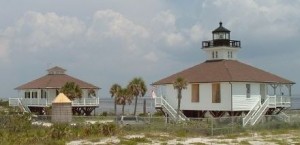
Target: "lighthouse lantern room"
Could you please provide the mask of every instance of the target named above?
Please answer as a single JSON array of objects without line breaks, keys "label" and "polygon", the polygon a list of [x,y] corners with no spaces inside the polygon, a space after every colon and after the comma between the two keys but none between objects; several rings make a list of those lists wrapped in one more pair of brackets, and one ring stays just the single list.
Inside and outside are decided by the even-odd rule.
[{"label": "lighthouse lantern room", "polygon": [[218,60],[222,59],[235,60],[237,57],[237,51],[241,48],[241,44],[240,41],[234,40],[230,40],[230,30],[227,29],[222,26],[222,22],[220,22],[219,25],[220,26],[213,31],[212,32],[212,40],[208,41],[203,41],[202,44],[202,48],[207,54],[207,59],[210,60]]}]

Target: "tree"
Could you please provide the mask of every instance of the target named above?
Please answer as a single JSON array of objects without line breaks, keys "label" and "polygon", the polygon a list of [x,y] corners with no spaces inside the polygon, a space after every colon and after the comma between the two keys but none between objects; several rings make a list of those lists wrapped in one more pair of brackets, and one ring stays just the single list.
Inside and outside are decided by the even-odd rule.
[{"label": "tree", "polygon": [[110,89],[110,93],[112,98],[114,97],[114,110],[116,116],[117,114],[117,97],[118,97],[121,90],[121,86],[118,84],[113,84]]},{"label": "tree", "polygon": [[147,88],[145,84],[145,83],[142,78],[138,77],[139,78],[134,78],[128,85],[127,87],[129,91],[130,91],[133,96],[135,96],[135,100],[134,115],[136,115],[137,101],[137,100],[139,96],[142,97],[146,94],[147,90]]},{"label": "tree", "polygon": [[178,77],[173,84],[174,89],[178,90],[177,91],[178,104],[177,113],[177,120],[179,117],[180,108],[182,96],[182,90],[187,88],[187,82],[185,81],[186,80],[180,77]]},{"label": "tree", "polygon": [[122,89],[120,89],[119,93],[118,93],[116,98],[117,104],[122,105],[122,113],[124,116],[124,109],[126,104],[131,104],[132,102],[132,95],[130,91],[126,88]]},{"label": "tree", "polygon": [[65,94],[70,100],[74,100],[76,98],[82,98],[82,91],[80,87],[78,86],[80,85],[78,85],[73,82],[67,82],[60,90],[60,92]]}]

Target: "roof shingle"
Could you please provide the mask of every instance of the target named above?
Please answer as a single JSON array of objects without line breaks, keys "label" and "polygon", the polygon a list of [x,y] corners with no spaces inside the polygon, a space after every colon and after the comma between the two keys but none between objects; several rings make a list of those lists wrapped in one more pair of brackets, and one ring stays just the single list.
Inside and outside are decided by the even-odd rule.
[{"label": "roof shingle", "polygon": [[73,77],[66,74],[51,74],[51,73],[42,77],[27,83],[20,86],[14,89],[20,90],[25,89],[43,89],[50,88],[59,89],[63,86],[64,86],[66,82],[73,82],[78,85],[83,89],[100,89],[100,88],[96,86],[86,82]]},{"label": "roof shingle", "polygon": [[235,60],[217,60],[213,61],[207,61],[177,73],[153,83],[153,85],[166,84],[171,84],[175,81],[177,77],[181,77],[185,79],[188,83],[199,83],[222,82],[248,82],[271,83],[294,84],[294,82],[265,71],[246,64],[240,62]]}]

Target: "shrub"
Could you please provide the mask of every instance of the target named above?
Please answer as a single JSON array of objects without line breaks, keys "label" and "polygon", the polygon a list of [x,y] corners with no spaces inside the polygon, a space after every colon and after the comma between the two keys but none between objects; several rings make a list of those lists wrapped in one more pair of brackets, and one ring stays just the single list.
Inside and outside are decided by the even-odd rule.
[{"label": "shrub", "polygon": [[158,111],[154,112],[153,116],[164,116],[163,112],[161,111]]},{"label": "shrub", "polygon": [[112,123],[108,123],[110,124],[103,124],[102,129],[102,134],[106,136],[108,136],[115,135],[117,127],[116,128],[116,124]]},{"label": "shrub", "polygon": [[109,115],[108,114],[107,112],[104,112],[100,115],[105,116]]},{"label": "shrub", "polygon": [[72,133],[71,132],[71,131],[68,124],[54,124],[51,128],[50,132],[52,140],[53,139],[61,139],[65,138]]}]

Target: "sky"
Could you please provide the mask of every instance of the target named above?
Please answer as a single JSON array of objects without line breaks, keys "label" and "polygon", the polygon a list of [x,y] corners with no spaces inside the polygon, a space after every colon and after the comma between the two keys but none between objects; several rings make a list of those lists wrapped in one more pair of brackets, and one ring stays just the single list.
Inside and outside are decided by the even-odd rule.
[{"label": "sky", "polygon": [[88,1],[78,0],[0,0],[0,98],[17,97],[18,93],[14,88],[47,74],[46,70],[55,66],[59,66],[67,70],[67,74],[91,83],[102,88],[99,93],[101,97],[110,97],[109,88],[115,83],[125,86],[135,77],[142,77],[151,91],[150,84],[165,77],[205,61],[206,57],[201,49],[202,41],[211,40],[212,36],[211,31],[218,27],[220,20],[224,26],[231,31],[231,39],[241,41],[242,47],[238,54],[238,60],[242,62],[259,68],[296,82],[292,89],[293,94],[300,94],[300,50],[299,46],[300,40],[300,0],[289,1],[279,0],[191,0],[187,1],[175,0],[92,0]]}]

